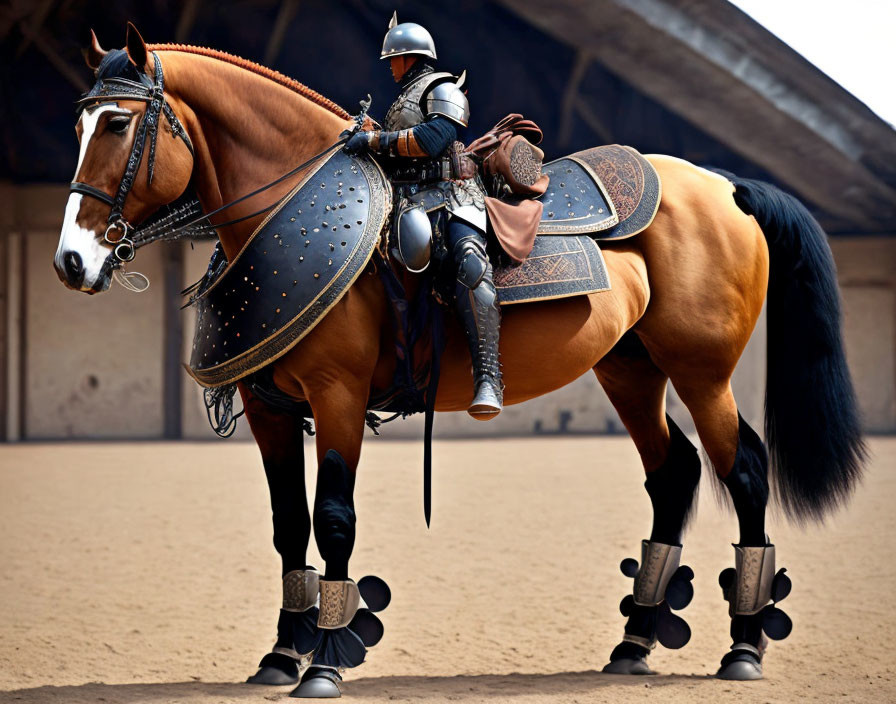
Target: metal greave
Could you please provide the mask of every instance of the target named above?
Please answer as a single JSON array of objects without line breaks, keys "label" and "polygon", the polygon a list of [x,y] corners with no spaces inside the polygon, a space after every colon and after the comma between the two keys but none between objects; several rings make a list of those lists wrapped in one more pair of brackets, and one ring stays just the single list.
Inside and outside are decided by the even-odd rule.
[{"label": "metal greave", "polygon": [[455,291],[455,308],[464,326],[472,361],[475,388],[484,380],[491,382],[499,396],[502,388],[499,355],[500,314],[493,277],[493,268],[485,251],[484,237],[470,228],[468,232],[476,234],[464,238],[454,244],[455,261],[458,268],[458,278]]},{"label": "metal greave", "polygon": [[486,378],[491,381],[497,390],[501,390],[501,374],[498,355],[499,345],[500,314],[497,302],[497,297],[492,278],[492,268],[489,263],[485,275],[476,288],[470,289],[459,283],[456,292],[457,311],[464,325],[472,360],[474,382],[476,386]]}]

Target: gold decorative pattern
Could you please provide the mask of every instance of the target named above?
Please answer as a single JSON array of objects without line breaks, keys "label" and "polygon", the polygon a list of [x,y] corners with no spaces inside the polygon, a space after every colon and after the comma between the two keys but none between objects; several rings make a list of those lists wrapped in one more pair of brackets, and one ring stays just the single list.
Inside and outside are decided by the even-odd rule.
[{"label": "gold decorative pattern", "polygon": [[500,304],[505,305],[562,298],[610,290],[609,276],[599,247],[591,238],[584,236],[577,237],[539,236],[535,240],[532,252],[522,264],[499,267],[495,270],[494,279]]},{"label": "gold decorative pattern", "polygon": [[313,570],[295,570],[287,573],[283,578],[283,599],[282,608],[287,611],[294,612],[303,612],[314,606],[317,600],[318,593],[319,573]]},{"label": "gold decorative pattern", "polygon": [[609,197],[615,208],[620,222],[625,220],[635,212],[641,200],[644,190],[645,180],[644,171],[641,163],[629,149],[619,145],[609,145],[578,153],[577,158],[588,165],[599,177],[604,186]]},{"label": "gold decorative pattern", "polygon": [[318,627],[325,629],[335,629],[347,626],[351,621],[360,606],[360,593],[356,583],[350,580],[320,580],[320,601],[318,621]]}]

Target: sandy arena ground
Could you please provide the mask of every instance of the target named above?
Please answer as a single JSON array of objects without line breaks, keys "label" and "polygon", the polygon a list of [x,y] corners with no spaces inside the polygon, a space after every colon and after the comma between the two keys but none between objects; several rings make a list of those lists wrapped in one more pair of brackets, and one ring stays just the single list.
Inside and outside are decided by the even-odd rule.
[{"label": "sandy arena ground", "polygon": [[[421,444],[368,438],[357,487],[358,540],[352,565],[355,578],[375,572],[391,584],[394,602],[382,615],[387,634],[362,667],[347,674],[344,695],[358,701],[574,703],[579,702],[896,702],[892,645],[896,629],[896,612],[889,603],[896,583],[893,537],[896,533],[896,438],[871,439],[874,459],[866,481],[850,507],[826,527],[800,531],[773,519],[769,529],[795,585],[783,606],[796,622],[792,637],[769,648],[764,682],[727,683],[710,678],[729,643],[726,607],[716,580],[720,569],[733,564],[734,517],[718,510],[708,485],[703,485],[698,520],[685,541],[685,561],[696,569],[696,600],[682,613],[693,629],[692,643],[679,652],[657,649],[650,660],[662,675],[645,678],[603,675],[599,673],[624,626],[616,605],[632,586],[616,567],[648,533],[650,514],[636,453],[627,438],[558,438],[436,443],[433,529],[425,530],[421,501]],[[205,444],[70,444],[0,445],[0,702],[179,702],[200,703],[285,701],[291,688],[262,688],[241,684],[272,643],[280,596],[279,564],[270,542],[269,505],[260,462],[254,445],[224,441]]]}]

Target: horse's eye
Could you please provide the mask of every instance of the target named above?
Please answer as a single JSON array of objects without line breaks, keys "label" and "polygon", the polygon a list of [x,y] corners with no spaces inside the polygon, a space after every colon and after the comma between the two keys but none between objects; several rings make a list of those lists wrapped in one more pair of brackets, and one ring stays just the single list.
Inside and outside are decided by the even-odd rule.
[{"label": "horse's eye", "polygon": [[110,132],[117,134],[124,134],[127,130],[130,121],[130,117],[124,116],[118,116],[120,117],[115,117],[109,120],[107,128]]}]

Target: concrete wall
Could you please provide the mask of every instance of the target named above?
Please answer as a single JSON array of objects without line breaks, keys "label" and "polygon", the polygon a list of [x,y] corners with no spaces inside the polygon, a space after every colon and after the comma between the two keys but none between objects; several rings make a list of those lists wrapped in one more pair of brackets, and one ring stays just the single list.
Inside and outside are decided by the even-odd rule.
[{"label": "concrete wall", "polygon": [[843,299],[844,322],[847,356],[863,416],[864,427],[870,432],[889,433],[896,432],[896,237],[884,238],[854,238],[833,240],[831,244],[836,261]]},{"label": "concrete wall", "polygon": [[[14,309],[6,311],[10,334],[6,339],[7,394],[4,404],[7,415],[7,430],[12,439],[135,438],[161,437],[163,424],[162,290],[158,288],[137,296],[117,287],[103,296],[89,296],[69,291],[59,281],[52,266],[67,189],[56,187],[32,187],[15,190],[13,203],[3,200],[17,212],[14,231],[4,233],[9,259],[3,288]],[[147,250],[140,255],[140,268],[155,282],[163,280],[162,251]]]},{"label": "concrete wall", "polygon": [[[170,290],[184,287],[204,274],[212,244],[160,244],[141,250],[132,268],[147,273],[153,285],[147,293],[134,294],[117,287],[100,296],[86,296],[65,289],[51,268],[66,195],[65,187],[24,187],[0,186],[0,424],[1,436],[8,439],[161,438],[174,420],[182,438],[212,439],[198,387],[182,370],[165,366],[188,360],[195,314],[189,309],[179,313],[182,323],[181,360],[166,360],[165,349],[175,326],[166,321],[165,275],[178,260],[182,269]],[[872,432],[896,432],[896,237],[834,239],[832,243],[843,293],[847,351],[867,429]],[[435,421],[437,437],[576,432],[583,433],[624,432],[618,417],[591,373],[562,389],[522,405],[509,407],[497,420],[487,423],[475,422],[464,413],[440,414]],[[762,318],[735,374],[733,385],[741,412],[756,428],[761,427],[765,364],[765,324]],[[382,427],[384,437],[422,437],[422,416]],[[671,389],[668,402],[669,413],[687,430],[693,427],[685,408]],[[164,403],[166,389],[181,399],[177,415]],[[247,423],[241,421],[236,438],[250,438]]]}]

